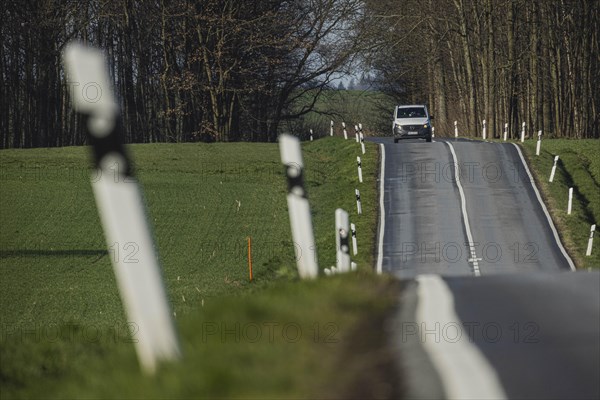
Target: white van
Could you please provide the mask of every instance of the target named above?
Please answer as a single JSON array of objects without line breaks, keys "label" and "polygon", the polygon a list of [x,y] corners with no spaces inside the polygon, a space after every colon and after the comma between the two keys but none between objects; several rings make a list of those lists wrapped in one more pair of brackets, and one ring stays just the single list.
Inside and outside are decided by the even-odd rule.
[{"label": "white van", "polygon": [[395,143],[402,139],[424,139],[428,142],[432,142],[432,134],[431,121],[434,117],[430,115],[429,116],[426,105],[404,105],[400,106],[396,106],[395,108],[393,120],[393,134]]}]

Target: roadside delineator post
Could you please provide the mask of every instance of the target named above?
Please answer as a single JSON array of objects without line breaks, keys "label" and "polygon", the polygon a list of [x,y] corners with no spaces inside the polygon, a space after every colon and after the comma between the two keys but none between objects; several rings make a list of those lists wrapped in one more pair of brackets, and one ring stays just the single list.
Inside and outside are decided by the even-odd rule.
[{"label": "roadside delineator post", "polygon": [[353,255],[357,255],[358,253],[357,242],[357,238],[356,227],[354,223],[351,223],[350,225],[352,240],[353,251]]},{"label": "roadside delineator post", "polygon": [[334,122],[332,119],[330,122],[330,136],[332,137],[334,136],[334,132],[333,125],[334,127]]},{"label": "roadside delineator post", "polygon": [[310,129],[310,141],[313,141],[313,129]]},{"label": "roadside delineator post", "polygon": [[284,166],[288,184],[287,202],[297,266],[299,274],[302,279],[316,278],[318,274],[318,268],[312,220],[308,198],[304,185],[304,167],[299,139],[286,133],[279,136],[279,147],[282,162]]},{"label": "roadside delineator post", "polygon": [[365,153],[365,147],[364,140],[364,136],[361,130],[359,134],[360,135],[360,139],[361,149],[363,156]]},{"label": "roadside delineator post", "polygon": [[555,156],[554,161],[553,167],[552,167],[550,176],[549,181],[549,182],[553,182],[553,181],[555,174],[556,169],[558,160],[559,160],[559,155]]},{"label": "roadside delineator post", "polygon": [[484,118],[483,123],[482,139],[485,140],[486,140],[486,121]]},{"label": "roadside delineator post", "polygon": [[542,130],[539,130],[538,133],[538,139],[536,145],[536,156],[539,156],[541,147],[541,142]]},{"label": "roadside delineator post", "polygon": [[454,130],[455,138],[459,137],[458,136],[458,134],[457,121],[454,121]]},{"label": "roadside delineator post", "polygon": [[526,124],[524,121],[522,124],[521,139],[520,138],[521,143],[523,143],[525,139],[525,128]]},{"label": "roadside delineator post", "polygon": [[503,140],[506,141],[507,141],[508,131],[508,123],[505,123],[504,125]]},{"label": "roadside delineator post", "polygon": [[363,182],[362,171],[362,164],[360,156],[357,156],[357,164],[358,174],[359,182],[361,183]]},{"label": "roadside delineator post", "polygon": [[349,217],[346,211],[338,208],[335,212],[336,246],[336,266],[338,272],[343,273],[350,271],[349,239],[350,232],[349,231]]},{"label": "roadside delineator post", "polygon": [[112,90],[104,55],[100,50],[73,42],[67,45],[63,54],[63,62],[69,81],[84,86],[92,84],[103,94],[97,102],[90,102],[80,90],[71,92],[74,110],[87,116],[86,128],[93,153],[96,172],[92,181],[92,187],[107,244],[128,250],[135,249],[135,257],[110,257],[128,322],[137,330],[131,334],[142,371],[153,374],[161,361],[171,361],[180,358],[181,353],[178,339],[172,318],[172,311],[168,302],[165,288],[138,183],[134,177],[132,164],[123,144],[122,130],[117,103]]},{"label": "roadside delineator post", "polygon": [[360,215],[362,214],[362,209],[360,192],[359,189],[355,189],[356,202],[357,206],[357,214]]},{"label": "roadside delineator post", "polygon": [[358,125],[356,125],[354,126],[355,132],[355,139],[356,143],[359,143],[359,132]]},{"label": "roadside delineator post", "polygon": [[436,127],[432,126],[432,138],[435,138],[435,128]]},{"label": "roadside delineator post", "polygon": [[342,122],[343,131],[344,139],[347,140],[348,138],[346,127],[346,126],[345,122]]},{"label": "roadside delineator post", "polygon": [[592,224],[590,228],[590,235],[588,241],[586,252],[586,256],[591,256],[592,250],[594,233],[596,229],[596,224]]},{"label": "roadside delineator post", "polygon": [[573,191],[573,187],[570,187],[568,193],[568,201],[567,214],[570,215],[572,210],[572,205]]}]

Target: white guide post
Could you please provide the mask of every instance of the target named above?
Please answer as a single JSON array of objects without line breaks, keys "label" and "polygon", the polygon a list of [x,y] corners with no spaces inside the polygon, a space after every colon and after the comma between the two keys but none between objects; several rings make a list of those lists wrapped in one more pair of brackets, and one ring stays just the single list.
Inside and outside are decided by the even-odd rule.
[{"label": "white guide post", "polygon": [[359,121],[358,126],[358,138],[360,141],[360,147],[363,153],[364,155],[365,153],[365,136],[363,133],[362,129],[362,125]]},{"label": "white guide post", "polygon": [[356,125],[354,126],[355,132],[355,139],[356,143],[359,143],[359,132],[358,125]]},{"label": "white guide post", "polygon": [[350,226],[352,239],[353,255],[357,255],[358,254],[357,241],[356,227],[354,223],[351,223]]},{"label": "white guide post", "polygon": [[365,153],[365,147],[364,140],[364,136],[362,131],[360,131],[359,133],[360,139],[361,149],[363,156]]},{"label": "white guide post", "polygon": [[347,140],[348,138],[346,127],[346,126],[345,122],[342,122],[343,131],[344,139]]},{"label": "white guide post", "polygon": [[311,278],[316,278],[318,274],[318,268],[311,213],[306,191],[304,187],[304,168],[300,144],[299,140],[295,137],[287,134],[283,134],[279,136],[279,147],[282,162],[285,168],[288,184],[288,190],[287,199],[289,215],[297,266],[300,277],[304,279]]},{"label": "white guide post", "polygon": [[93,150],[96,172],[92,181],[92,187],[107,243],[114,253],[111,259],[117,282],[128,320],[136,330],[133,340],[141,368],[147,373],[154,373],[160,361],[176,360],[180,357],[180,348],[164,286],[160,269],[137,180],[133,176],[131,162],[122,143],[122,128],[119,121],[119,111],[110,83],[108,71],[102,51],[77,43],[69,43],[64,51],[63,62],[69,81],[84,88],[94,86],[100,95],[97,101],[91,103],[83,90],[73,90],[72,100],[75,110],[88,116],[87,125],[88,136]]},{"label": "white guide post", "polygon": [[553,166],[551,170],[550,179],[549,177],[549,182],[553,182],[553,181],[555,174],[556,169],[558,160],[559,160],[559,155],[555,156]]},{"label": "white guide post", "polygon": [[310,141],[313,141],[313,129],[310,129]]},{"label": "white guide post", "polygon": [[334,137],[334,128],[333,130],[334,125],[334,121],[332,119],[330,122],[330,136]]},{"label": "white guide post", "polygon": [[505,141],[507,140],[508,132],[508,123],[505,123],[504,125],[503,140]]},{"label": "white guide post", "polygon": [[432,138],[435,138],[435,128],[436,127],[432,126]]},{"label": "white guide post", "polygon": [[457,121],[454,121],[454,130],[455,138],[459,137],[458,136],[458,134]]},{"label": "white guide post", "polygon": [[355,189],[356,202],[357,206],[357,214],[360,215],[362,214],[362,209],[360,191],[357,189]]},{"label": "white guide post", "polygon": [[360,156],[357,156],[357,164],[358,172],[359,182],[361,183],[363,182],[362,171],[362,164]]},{"label": "white guide post", "polygon": [[525,139],[525,128],[526,124],[524,121],[522,124],[521,139],[520,138],[521,143],[523,143]]},{"label": "white guide post", "polygon": [[538,139],[536,145],[536,156],[539,156],[541,147],[541,142],[542,130],[539,130],[538,133]]},{"label": "white guide post", "polygon": [[586,251],[586,256],[591,256],[592,250],[594,233],[596,228],[596,224],[592,224],[590,230],[590,234]]},{"label": "white guide post", "polygon": [[573,187],[570,187],[568,193],[568,201],[567,214],[570,215],[572,211],[572,205],[573,191]]},{"label": "white guide post", "polygon": [[349,217],[347,212],[342,209],[335,209],[336,249],[336,264],[338,272],[344,273],[350,271],[349,237],[350,235],[349,228]]},{"label": "white guide post", "polygon": [[483,126],[482,139],[485,140],[486,140],[486,121],[484,118],[483,122]]}]

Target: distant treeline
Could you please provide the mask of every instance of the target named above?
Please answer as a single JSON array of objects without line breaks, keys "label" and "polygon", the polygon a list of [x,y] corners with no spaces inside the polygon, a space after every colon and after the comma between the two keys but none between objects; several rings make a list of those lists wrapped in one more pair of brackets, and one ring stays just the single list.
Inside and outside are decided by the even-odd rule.
[{"label": "distant treeline", "polygon": [[235,141],[275,141],[280,123],[311,110],[312,98],[300,107],[292,106],[298,97],[306,100],[305,91],[317,94],[328,85],[333,73],[342,70],[353,54],[359,30],[356,26],[363,14],[359,12],[360,0],[279,0],[257,1],[222,0],[113,0],[70,0],[32,1],[4,0],[0,6],[0,56],[2,83],[0,130],[0,148],[77,145],[86,143],[81,117],[71,111],[68,90],[85,90],[93,102],[97,89],[68,82],[61,64],[61,52],[68,41],[75,39],[104,49],[108,57],[110,72],[120,103],[127,142]]},{"label": "distant treeline", "polygon": [[525,121],[529,136],[541,129],[547,136],[600,138],[600,49],[600,2],[593,0],[219,0],[79,0],[5,0],[0,3],[0,69],[2,77],[0,103],[0,148],[77,145],[87,143],[81,117],[71,111],[69,90],[86,90],[92,101],[96,90],[67,80],[60,62],[61,51],[70,40],[79,40],[104,49],[122,112],[126,142],[247,141],[275,141],[279,131],[312,110],[323,90],[340,85],[330,80],[342,72],[362,73],[372,81],[373,87],[392,95],[398,102],[427,103],[435,118],[436,133],[450,132],[454,120],[458,120],[461,134],[480,134],[483,119],[487,121],[488,135],[499,136],[507,122],[513,138]]}]

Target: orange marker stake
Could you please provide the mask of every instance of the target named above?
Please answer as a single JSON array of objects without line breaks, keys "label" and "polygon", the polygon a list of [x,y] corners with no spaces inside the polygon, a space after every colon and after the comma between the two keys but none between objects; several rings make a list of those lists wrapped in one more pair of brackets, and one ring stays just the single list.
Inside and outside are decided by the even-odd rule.
[{"label": "orange marker stake", "polygon": [[248,261],[249,273],[249,277],[250,283],[253,279],[252,264],[252,260],[251,241],[251,237],[248,237],[247,239],[248,255]]}]

